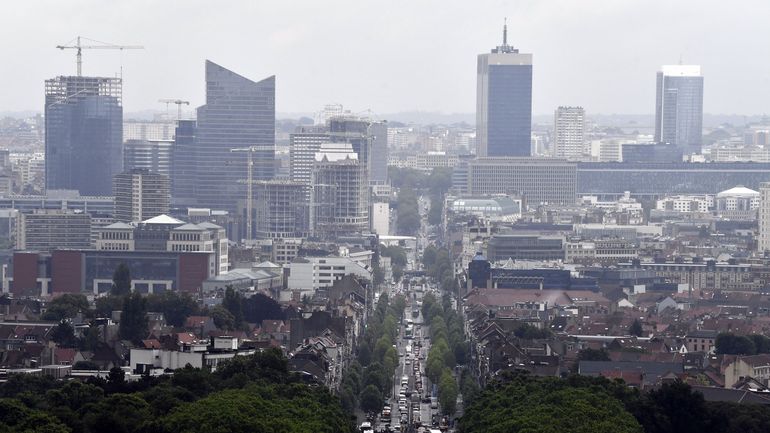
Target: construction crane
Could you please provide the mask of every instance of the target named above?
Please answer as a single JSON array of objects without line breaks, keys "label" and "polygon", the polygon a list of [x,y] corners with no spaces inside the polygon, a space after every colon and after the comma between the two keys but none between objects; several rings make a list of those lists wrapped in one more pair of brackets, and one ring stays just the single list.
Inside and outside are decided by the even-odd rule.
[{"label": "construction crane", "polygon": [[159,99],[159,102],[167,104],[166,105],[167,115],[168,117],[168,110],[169,104],[176,104],[178,108],[178,112],[177,121],[182,119],[181,118],[182,113],[181,110],[181,106],[184,105],[190,105],[190,102],[188,101],[183,100],[179,99]]},{"label": "construction crane", "polygon": [[[56,48],[61,50],[68,49],[76,49],[77,76],[82,76],[82,49],[116,49],[120,50],[133,49],[144,49],[144,46],[136,45],[117,45],[84,38],[77,36],[75,45],[57,45]],[[81,39],[102,44],[102,45],[81,45]]]},{"label": "construction crane", "polygon": [[275,152],[275,147],[271,145],[255,146],[229,149],[232,152],[247,152],[248,157],[247,164],[247,180],[246,178],[247,188],[246,207],[247,207],[246,230],[246,235],[245,239],[248,241],[252,239],[252,220],[253,198],[253,167],[254,163],[253,158],[254,153],[268,151]]}]

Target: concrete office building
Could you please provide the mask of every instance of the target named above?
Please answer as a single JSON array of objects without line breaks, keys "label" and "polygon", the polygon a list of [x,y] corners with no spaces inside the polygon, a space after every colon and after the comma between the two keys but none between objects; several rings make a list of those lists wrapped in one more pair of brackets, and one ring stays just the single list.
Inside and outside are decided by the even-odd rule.
[{"label": "concrete office building", "polygon": [[385,202],[376,202],[372,203],[371,220],[371,231],[381,236],[386,236],[390,234],[389,227],[390,229],[390,210],[389,203]]},{"label": "concrete office building", "polygon": [[313,172],[313,191],[311,199],[311,227],[315,235],[323,239],[335,240],[338,236],[363,233],[369,231],[369,191],[368,184],[365,180],[365,170],[361,169],[361,162],[351,143],[329,143],[323,145],[315,157]]},{"label": "concrete office building", "polygon": [[124,143],[123,152],[124,164],[123,162],[124,171],[130,171],[136,169],[143,169],[158,173],[171,178],[172,151],[174,142],[173,140],[129,140]]},{"label": "concrete office building", "polygon": [[85,249],[91,247],[91,223],[89,214],[79,212],[60,210],[38,210],[31,212],[19,213],[16,226],[17,232],[16,249],[23,250],[49,251],[55,249]]},{"label": "concrete office building", "polygon": [[85,195],[109,195],[113,176],[122,171],[122,120],[123,115],[122,98],[122,79],[116,78],[70,76],[60,76],[45,81],[45,145],[46,189],[65,189],[76,190]]},{"label": "concrete office building", "polygon": [[646,143],[642,144],[634,143],[624,143],[621,145],[622,151],[622,162],[650,162],[669,163],[682,162],[683,158],[682,149],[672,144],[658,143]]},{"label": "concrete office building", "polygon": [[275,139],[275,77],[271,76],[259,82],[250,80],[210,61],[206,61],[206,104],[197,109],[197,124],[194,129],[191,159],[185,156],[184,147],[191,147],[189,142],[178,152],[174,152],[176,165],[193,183],[193,191],[183,187],[176,190],[181,194],[192,194],[192,197],[179,196],[180,201],[200,207],[236,211],[238,201],[246,197],[246,186],[243,181],[247,178],[248,152],[232,152],[232,148],[261,147],[252,153],[253,163],[251,169],[254,180],[268,180],[273,178],[275,169],[274,155]]},{"label": "concrete office building", "polygon": [[55,250],[49,253],[33,251],[14,253],[9,269],[9,274],[3,279],[3,290],[18,296],[44,296],[64,293],[103,294],[109,292],[112,285],[112,275],[120,264],[129,264],[131,270],[132,290],[142,293],[157,293],[165,291],[180,291],[194,295],[200,292],[203,282],[215,275],[216,257],[215,252],[125,251],[105,251],[81,249],[77,250]]},{"label": "concrete office building", "polygon": [[764,254],[770,251],[770,182],[762,182],[759,189],[760,195],[760,203],[758,213],[758,223],[759,227],[757,243],[757,249],[760,254]]},{"label": "concrete office building", "polygon": [[480,158],[467,162],[467,172],[458,174],[458,179],[465,179],[467,183],[465,190],[469,195],[516,194],[522,195],[529,206],[535,206],[546,203],[553,204],[573,204],[576,199],[576,164],[565,160],[546,158]]},{"label": "concrete office building", "polygon": [[196,224],[188,223],[163,214],[135,224],[129,224],[118,222],[99,229],[95,249],[103,251],[139,251],[198,252],[211,252],[214,256],[210,271],[211,275],[216,275],[229,271],[228,241],[225,229],[208,221]]},{"label": "concrete office building", "polygon": [[368,133],[371,149],[371,159],[369,181],[372,184],[382,185],[388,183],[388,161],[387,122],[372,122],[369,127]]},{"label": "concrete office building", "polygon": [[256,239],[267,239],[294,238],[307,236],[309,220],[309,211],[308,192],[309,188],[306,184],[289,181],[275,180],[256,182],[253,188],[254,200],[253,219]]},{"label": "concrete office building", "polygon": [[301,127],[294,133],[290,134],[289,165],[291,181],[307,185],[311,185],[312,181],[312,170],[315,159],[315,155],[318,151],[323,143],[328,143],[330,140],[326,126],[315,126],[313,127]]},{"label": "concrete office building", "polygon": [[668,143],[679,147],[685,154],[700,153],[702,144],[703,96],[704,84],[700,66],[696,65],[666,65],[657,73],[656,82],[656,96],[655,141],[661,143]]},{"label": "concrete office building", "polygon": [[560,106],[555,110],[554,119],[554,138],[552,150],[552,155],[557,158],[576,159],[580,159],[583,155],[584,151],[585,133],[585,110],[581,107],[572,107]]},{"label": "concrete office building", "polygon": [[176,126],[176,122],[172,121],[153,121],[131,120],[127,120],[123,122],[123,141],[137,140],[142,141],[168,141],[173,140]]},{"label": "concrete office building", "polygon": [[115,220],[125,222],[140,222],[161,215],[169,213],[170,205],[170,181],[167,176],[144,169],[135,169],[114,176],[114,185],[115,209],[114,216]]},{"label": "concrete office building", "polygon": [[285,267],[288,268],[287,289],[280,292],[279,302],[294,301],[300,301],[304,295],[312,297],[319,288],[331,287],[336,280],[340,280],[346,275],[353,275],[360,279],[370,281],[372,280],[372,269],[361,264],[349,257],[298,257]]},{"label": "concrete office building", "polygon": [[563,260],[565,255],[564,248],[564,238],[557,236],[517,235],[498,235],[491,236],[488,242],[487,247],[487,258],[491,261],[502,261],[510,259],[517,260]]},{"label": "concrete office building", "polygon": [[67,190],[48,190],[46,195],[12,195],[0,198],[0,209],[13,209],[23,212],[30,212],[41,209],[80,211],[86,213],[112,214],[114,210],[114,200],[112,196],[81,196],[77,191]]},{"label": "concrete office building", "polygon": [[719,216],[733,220],[755,220],[757,217],[757,210],[760,206],[761,200],[761,196],[760,192],[744,187],[739,185],[731,189],[719,192],[714,199],[714,207],[716,212]]},{"label": "concrete office building", "polygon": [[491,50],[491,53],[478,55],[477,64],[477,103],[476,107],[477,149],[477,156],[531,156],[532,94],[532,54],[519,53],[519,50],[507,44],[507,27],[503,29],[503,44]]},{"label": "concrete office building", "polygon": [[603,199],[623,196],[627,190],[635,197],[645,197],[654,199],[667,195],[715,194],[739,185],[757,190],[761,182],[767,181],[770,170],[770,163],[690,163],[686,162],[670,163],[604,163],[582,162],[577,164],[577,183],[579,196],[594,195]]}]

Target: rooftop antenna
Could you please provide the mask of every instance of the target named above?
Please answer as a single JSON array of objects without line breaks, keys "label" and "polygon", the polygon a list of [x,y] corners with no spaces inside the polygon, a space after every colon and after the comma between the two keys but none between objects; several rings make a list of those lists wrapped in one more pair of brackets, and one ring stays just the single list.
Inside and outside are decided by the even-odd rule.
[{"label": "rooftop antenna", "polygon": [[507,44],[507,17],[504,17],[504,21],[503,40],[503,46],[506,46]]}]

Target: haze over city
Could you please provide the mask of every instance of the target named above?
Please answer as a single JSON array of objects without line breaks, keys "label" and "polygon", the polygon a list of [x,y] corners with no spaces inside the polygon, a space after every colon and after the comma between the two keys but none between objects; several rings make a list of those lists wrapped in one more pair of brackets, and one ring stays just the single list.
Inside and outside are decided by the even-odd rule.
[{"label": "haze over city", "polygon": [[715,114],[763,114],[770,95],[770,58],[765,55],[770,34],[765,18],[770,15],[770,3],[763,1],[663,1],[491,1],[482,3],[453,1],[333,2],[298,1],[282,2],[131,1],[118,3],[94,0],[3,2],[0,6],[0,33],[4,67],[0,69],[0,82],[14,84],[3,88],[0,111],[41,111],[43,104],[42,81],[51,76],[75,73],[74,52],[54,49],[79,35],[116,44],[146,46],[142,51],[85,51],[84,74],[115,77],[123,63],[125,111],[162,110],[156,99],[164,96],[190,100],[193,108],[204,103],[203,62],[207,58],[255,80],[276,74],[276,110],[285,113],[312,113],[330,101],[343,103],[355,111],[370,109],[377,114],[416,110],[449,113],[473,113],[475,109],[475,55],[500,44],[503,17],[509,20],[509,44],[534,55],[533,114],[549,114],[558,105],[582,105],[590,113],[650,114],[654,112],[655,72],[662,64],[702,64],[707,89],[704,95],[704,112]]},{"label": "haze over city", "polygon": [[765,114],[770,96],[770,3],[678,0],[364,1],[0,0],[0,413],[0,432],[91,433],[276,433],[770,433],[770,116]]}]

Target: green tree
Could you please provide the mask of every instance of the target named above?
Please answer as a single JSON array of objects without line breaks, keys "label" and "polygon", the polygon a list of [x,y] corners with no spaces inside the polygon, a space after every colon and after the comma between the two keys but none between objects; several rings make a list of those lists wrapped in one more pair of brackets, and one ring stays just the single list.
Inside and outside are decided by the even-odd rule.
[{"label": "green tree", "polygon": [[81,350],[93,351],[97,349],[101,341],[101,336],[100,327],[92,324],[85,332],[83,337],[78,341],[78,345]]},{"label": "green tree", "polygon": [[123,296],[128,295],[131,291],[131,282],[130,271],[128,267],[122,262],[116,269],[113,274],[113,282],[110,293],[114,296]]},{"label": "green tree", "polygon": [[209,310],[209,316],[213,319],[215,326],[219,329],[226,330],[230,331],[235,329],[235,319],[231,312],[221,305],[218,305]]},{"label": "green tree", "polygon": [[598,349],[586,348],[578,351],[578,361],[610,361],[609,355],[607,351],[603,349]]},{"label": "green tree", "polygon": [[372,355],[370,347],[366,341],[362,341],[358,348],[358,360],[362,366],[366,367],[370,364]]},{"label": "green tree", "polygon": [[263,320],[286,320],[286,315],[279,303],[270,297],[260,293],[257,293],[250,297],[242,298],[243,318],[246,322],[252,323],[261,324]]},{"label": "green tree", "polygon": [[622,403],[599,386],[587,387],[578,387],[565,380],[554,378],[533,378],[526,376],[503,376],[500,380],[495,381],[466,407],[459,426],[463,433],[482,433],[524,432],[541,433],[559,432],[586,433],[610,432],[619,433],[642,433],[643,429],[632,415],[624,407]]},{"label": "green tree", "polygon": [[376,413],[382,410],[383,404],[383,394],[380,389],[379,389],[373,385],[368,385],[362,392],[360,398],[360,406],[363,411],[369,413]]},{"label": "green tree", "polygon": [[100,297],[95,300],[95,317],[99,318],[106,317],[110,317],[113,311],[118,311],[122,308],[124,300],[123,296],[115,296],[109,295]]},{"label": "green tree", "polygon": [[0,431],[7,432],[52,433],[67,433],[71,431],[56,418],[42,411],[30,409],[16,399],[6,399],[4,398],[0,400]]},{"label": "green tree", "polygon": [[138,396],[118,393],[108,397],[96,404],[87,406],[83,420],[86,433],[108,432],[127,433],[138,432],[143,425],[151,419],[151,414],[148,403]]},{"label": "green tree", "polygon": [[234,326],[239,329],[243,323],[243,315],[242,298],[241,294],[234,290],[232,286],[227,286],[222,304],[222,305],[233,316]]},{"label": "green tree", "polygon": [[195,402],[183,405],[156,422],[154,430],[169,433],[206,432],[227,432],[244,433],[248,432],[285,433],[317,432],[322,433],[353,433],[354,429],[347,416],[342,411],[339,402],[326,389],[296,384],[285,387],[273,387],[254,385],[239,389],[230,389],[215,393]]},{"label": "green tree", "polygon": [[45,313],[42,315],[42,319],[48,321],[60,321],[73,318],[80,312],[87,314],[90,313],[90,307],[88,299],[84,295],[78,294],[71,294],[67,293],[56,297],[47,304]]},{"label": "green tree", "polygon": [[633,323],[630,325],[629,330],[629,334],[635,336],[640,337],[643,335],[643,331],[642,324],[639,320],[640,319],[635,319]]},{"label": "green tree", "polygon": [[444,368],[438,383],[438,396],[442,411],[445,414],[450,415],[454,413],[456,409],[456,402],[458,395],[458,389],[457,384],[449,368]]},{"label": "green tree", "polygon": [[119,334],[121,339],[128,340],[138,344],[147,337],[148,333],[147,303],[140,293],[132,293],[124,298],[123,307],[121,315],[121,319],[119,325]]},{"label": "green tree", "polygon": [[753,340],[745,336],[741,336],[730,333],[720,333],[717,337],[715,343],[717,355],[718,354],[755,355],[757,352],[755,344]]},{"label": "green tree", "polygon": [[667,432],[690,433],[709,431],[708,426],[709,413],[702,394],[692,391],[690,386],[680,381],[672,383],[665,383],[659,388],[651,391],[643,397],[638,406],[632,407],[632,412],[637,418],[647,433],[663,433]]},{"label": "green tree", "polygon": [[50,335],[51,339],[55,342],[62,347],[71,348],[76,345],[76,339],[74,333],[74,329],[72,325],[66,320],[61,320],[59,324],[52,329]]},{"label": "green tree", "polygon": [[155,293],[147,295],[147,305],[148,311],[159,312],[163,314],[167,323],[172,326],[177,327],[182,327],[188,317],[199,314],[200,310],[198,305],[194,299],[187,293],[179,293],[172,291],[165,291],[160,293]]},{"label": "green tree", "polygon": [[403,248],[393,245],[395,246],[381,247],[380,254],[384,257],[391,257],[391,264],[401,266],[401,267],[406,266],[407,262],[407,256],[405,251]]}]

